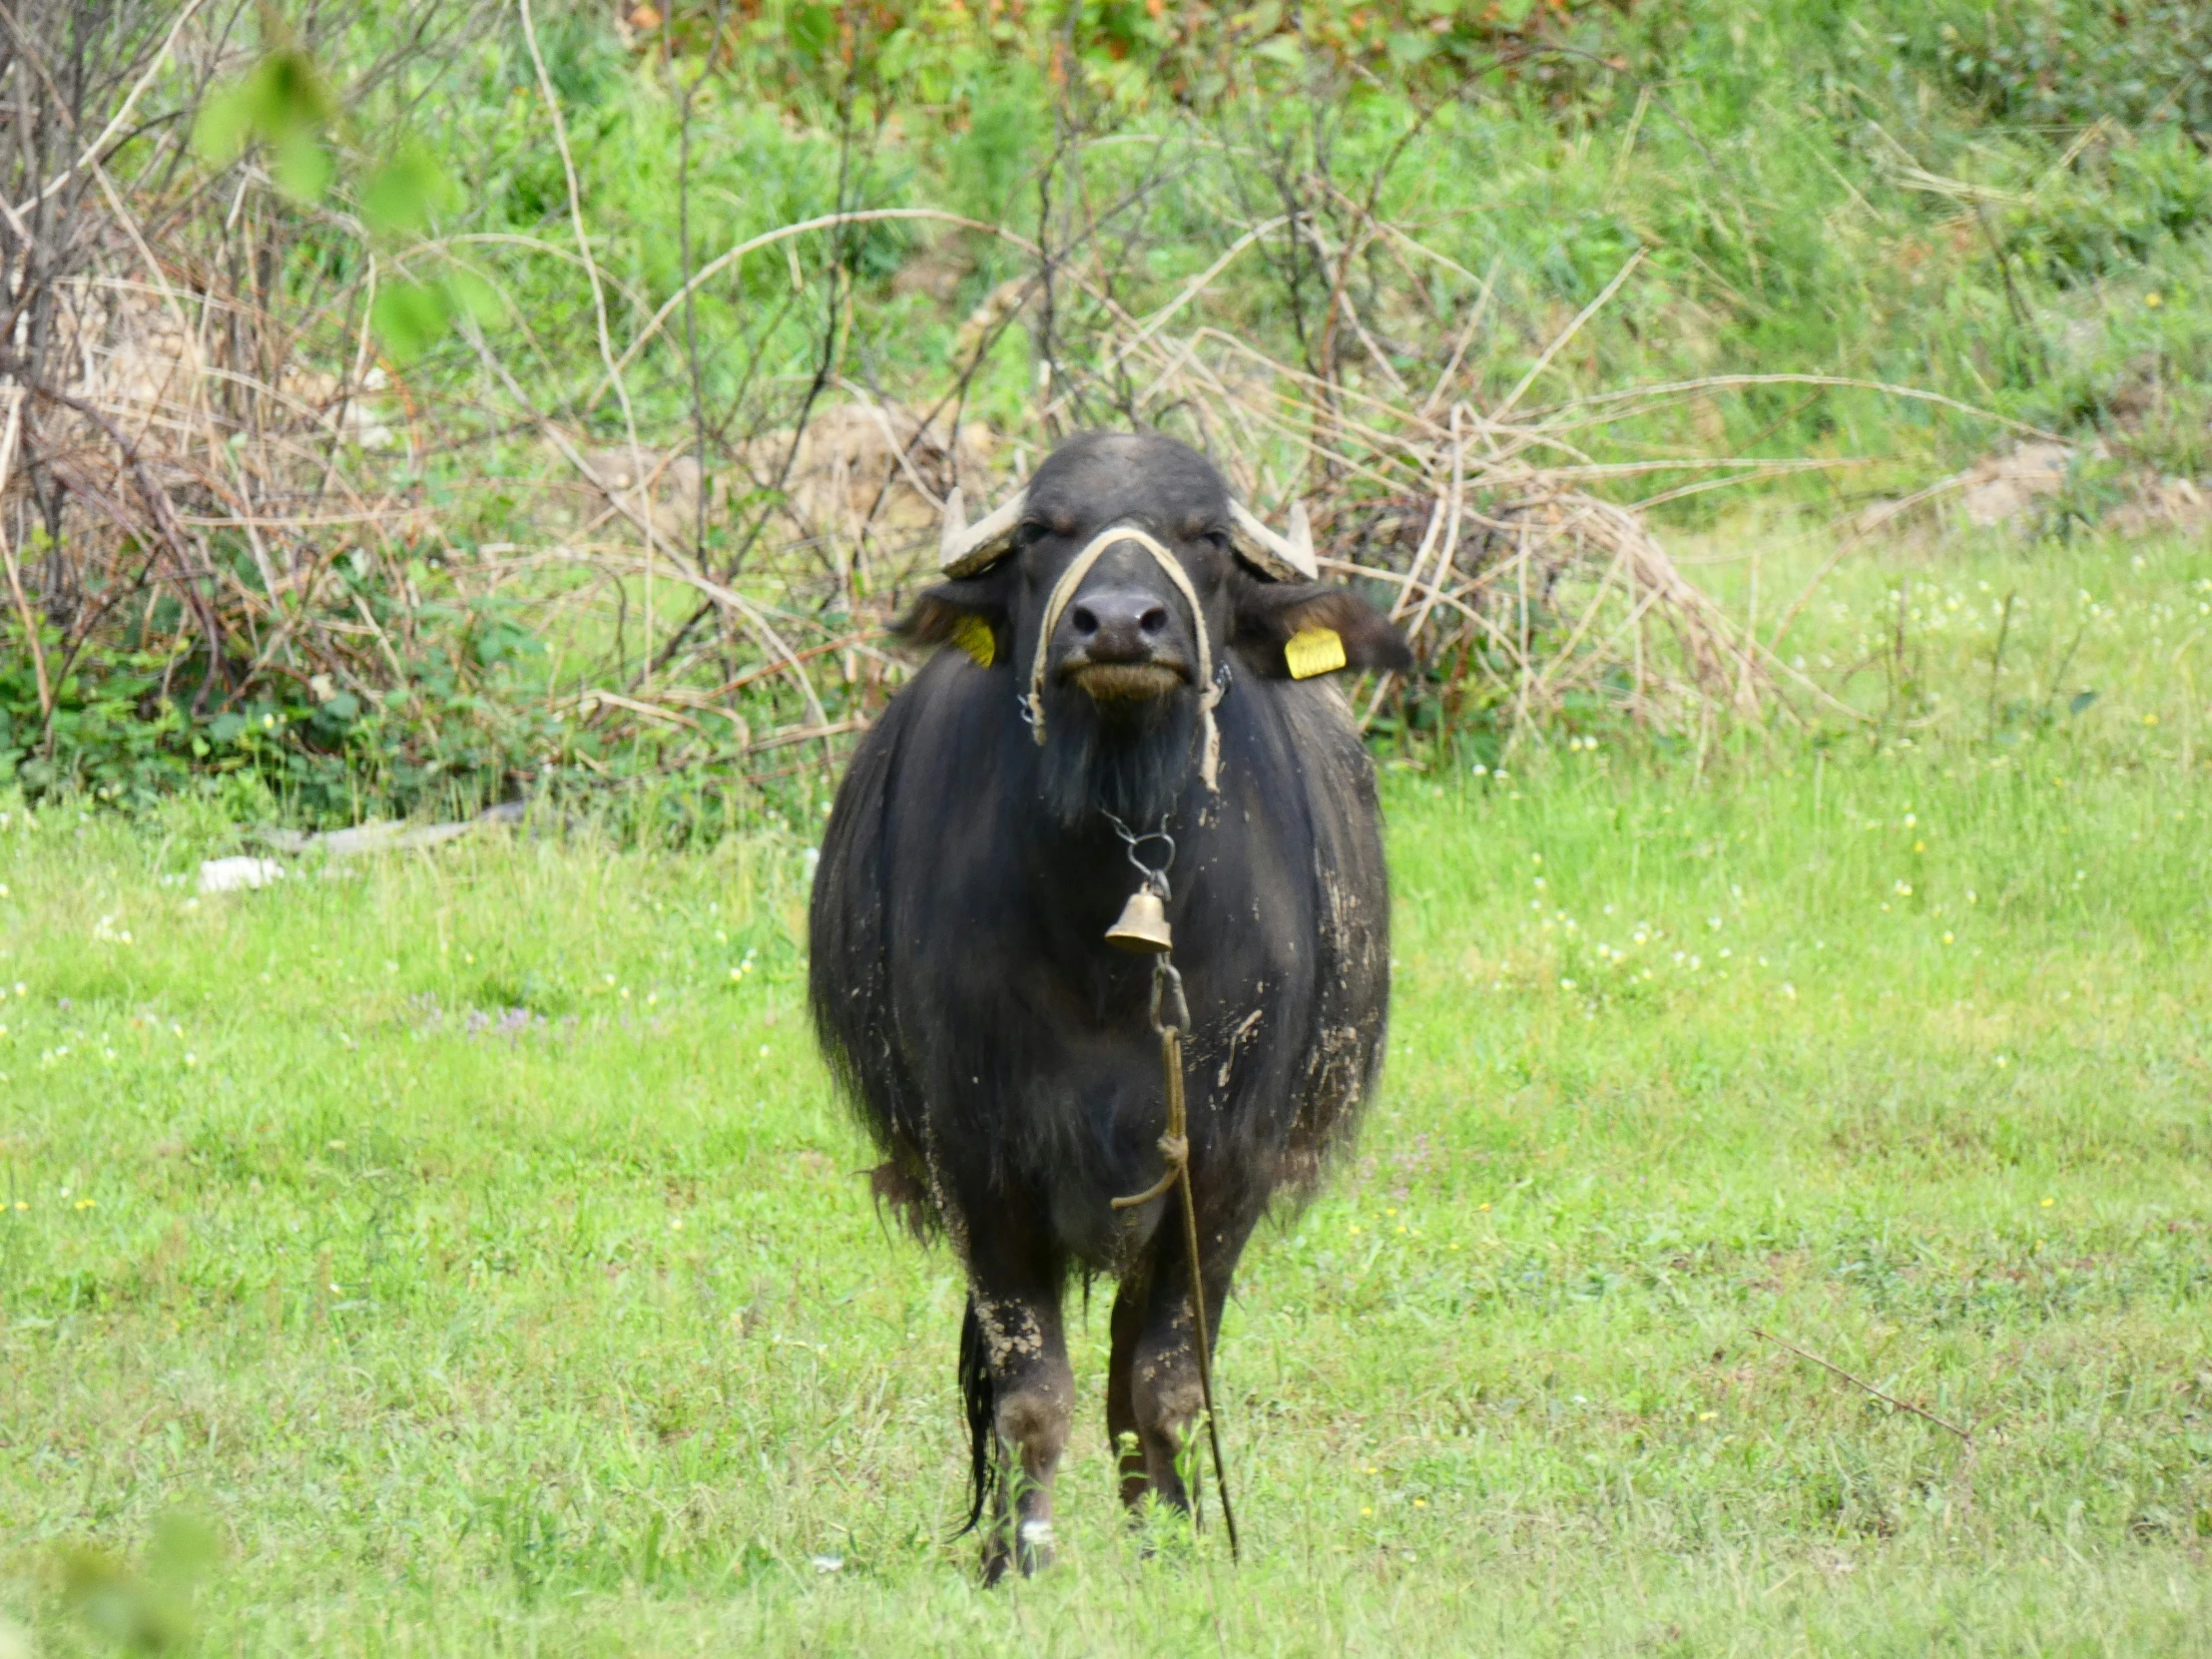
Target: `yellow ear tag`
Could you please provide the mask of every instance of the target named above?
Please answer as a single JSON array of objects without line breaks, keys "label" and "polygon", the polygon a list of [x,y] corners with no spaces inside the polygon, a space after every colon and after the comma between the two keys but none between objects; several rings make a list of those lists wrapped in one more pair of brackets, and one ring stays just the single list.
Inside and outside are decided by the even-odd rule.
[{"label": "yellow ear tag", "polygon": [[1348,664],[1342,637],[1335,630],[1315,625],[1299,630],[1285,645],[1285,657],[1292,679],[1303,680],[1342,669]]},{"label": "yellow ear tag", "polygon": [[952,640],[981,667],[989,668],[995,660],[995,637],[990,625],[981,618],[973,615],[962,616],[953,631]]}]

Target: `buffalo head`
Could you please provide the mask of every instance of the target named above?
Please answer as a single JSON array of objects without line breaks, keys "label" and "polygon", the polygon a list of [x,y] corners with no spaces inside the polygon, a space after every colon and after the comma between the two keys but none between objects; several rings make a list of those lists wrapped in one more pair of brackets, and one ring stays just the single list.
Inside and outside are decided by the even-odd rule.
[{"label": "buffalo head", "polygon": [[1320,661],[1352,669],[1407,667],[1410,658],[1398,631],[1350,589],[1295,578],[1314,570],[1301,516],[1287,538],[1267,529],[1233,499],[1219,472],[1202,454],[1168,436],[1141,433],[1080,435],[1055,449],[1019,494],[971,528],[949,513],[943,560],[953,578],[927,590],[899,628],[916,643],[959,642],[984,670],[1006,675],[1010,694],[1045,744],[1042,778],[1047,805],[1065,823],[1099,807],[1137,823],[1158,820],[1205,756],[1211,707],[1241,676],[1262,683],[1294,677],[1287,646],[1301,634],[1338,640]]}]

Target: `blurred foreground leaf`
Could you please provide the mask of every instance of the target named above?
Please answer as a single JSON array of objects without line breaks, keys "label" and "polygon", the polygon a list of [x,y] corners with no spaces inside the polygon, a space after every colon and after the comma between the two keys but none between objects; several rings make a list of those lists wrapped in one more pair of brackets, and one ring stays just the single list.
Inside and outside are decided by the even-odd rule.
[{"label": "blurred foreground leaf", "polygon": [[390,357],[404,364],[417,359],[442,333],[452,313],[445,294],[437,285],[399,279],[380,285],[371,308],[371,323]]},{"label": "blurred foreground leaf", "polygon": [[320,136],[336,112],[336,103],[326,83],[303,52],[288,46],[270,51],[239,84],[208,99],[195,125],[195,144],[203,159],[217,167],[231,164],[255,141],[267,143],[275,153],[274,174],[281,188],[300,201],[315,202],[328,187],[334,169]]}]

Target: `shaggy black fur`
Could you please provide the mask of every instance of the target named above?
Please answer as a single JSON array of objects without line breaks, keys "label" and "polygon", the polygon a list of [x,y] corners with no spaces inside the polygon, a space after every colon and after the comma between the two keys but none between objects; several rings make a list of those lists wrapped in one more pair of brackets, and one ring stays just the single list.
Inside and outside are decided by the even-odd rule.
[{"label": "shaggy black fur", "polygon": [[[1122,1276],[1108,1422],[1144,1442],[1153,1491],[1180,1502],[1170,1451],[1189,1419],[1180,1319],[1189,1287],[1179,1231],[1165,1202],[1118,1214],[1108,1200],[1153,1184],[1163,1117],[1158,1049],[1147,1020],[1149,964],[1102,941],[1137,879],[1102,809],[1149,828],[1166,816],[1178,843],[1170,915],[1194,1021],[1187,1056],[1192,1157],[1214,1330],[1238,1254],[1271,1198],[1308,1187],[1372,1090],[1382,1055],[1387,993],[1387,894],[1372,769],[1334,684],[1288,680],[1283,644],[1304,625],[1335,627],[1353,668],[1404,667],[1404,642],[1367,603],[1343,588],[1266,582],[1229,552],[1227,492],[1202,455],[1159,436],[1089,436],[1066,443],[1034,475],[1017,551],[986,573],[929,589],[904,625],[912,640],[945,641],[971,615],[989,623],[999,648],[993,667],[941,650],[896,698],[857,750],[828,826],[813,898],[811,1000],[826,1053],[887,1161],[883,1191],[920,1190],[961,1256],[971,1284],[959,1368],[973,1443],[974,1522],[989,1492],[994,1434],[1034,1466],[1020,1486],[1020,1519],[1044,1518],[1067,1406],[1059,1303],[1070,1273],[1098,1269]],[[1114,522],[1139,522],[1183,560],[1233,684],[1220,706],[1220,795],[1199,782],[1195,620],[1164,574],[1133,545],[1108,552],[1076,597],[1153,594],[1171,619],[1146,646],[1149,662],[1185,670],[1176,690],[1147,702],[1096,703],[1065,674],[1086,648],[1070,611],[1049,641],[1036,637],[1050,587],[1091,535]],[[1047,652],[1047,743],[1038,749],[1016,709],[1036,651]],[[993,1561],[1032,1562],[1001,1530]]]}]

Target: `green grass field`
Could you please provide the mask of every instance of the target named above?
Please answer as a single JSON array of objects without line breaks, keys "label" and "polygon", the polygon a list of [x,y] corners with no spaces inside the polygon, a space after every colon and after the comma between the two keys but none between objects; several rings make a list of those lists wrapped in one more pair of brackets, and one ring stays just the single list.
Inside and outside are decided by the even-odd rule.
[{"label": "green grass field", "polygon": [[[878,1223],[854,1174],[868,1159],[826,1087],[802,1008],[803,832],[675,856],[568,837],[478,841],[207,899],[177,878],[226,837],[184,806],[148,825],[0,801],[0,1630],[6,1659],[141,1646],[232,1654],[1031,1653],[2173,1654],[2212,1651],[2212,714],[2204,706],[2212,553],[2176,543],[2129,550],[1954,548],[1846,571],[1809,611],[1803,650],[1837,657],[1884,637],[1904,572],[1917,703],[1882,736],[1737,738],[1703,754],[1531,746],[1496,772],[1385,769],[1399,923],[1394,1034],[1382,1097],[1324,1199],[1256,1244],[1227,1320],[1222,1384],[1247,1563],[1158,1522],[1149,1556],[1118,1519],[1102,1426],[1105,1296],[1076,1329],[1084,1409],[1061,1487],[1062,1564],[1039,1581],[982,1592],[958,1520],[964,1450],[952,1376],[959,1275]],[[1793,1342],[1973,1436],[1896,1409],[1759,1333]],[[1997,600],[2026,596],[1992,686]]]}]

